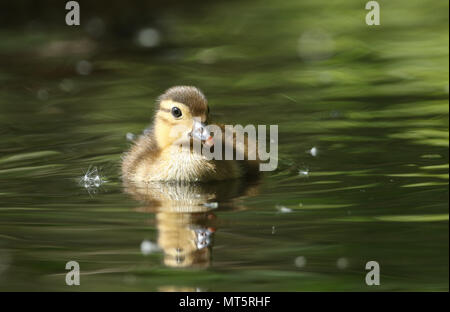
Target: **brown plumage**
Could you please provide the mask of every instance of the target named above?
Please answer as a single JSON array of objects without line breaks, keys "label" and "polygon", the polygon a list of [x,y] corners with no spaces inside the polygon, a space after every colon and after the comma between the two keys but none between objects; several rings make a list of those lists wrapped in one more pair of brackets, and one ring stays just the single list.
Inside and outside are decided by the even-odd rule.
[{"label": "brown plumage", "polygon": [[198,89],[194,87],[182,86],[177,86],[169,89],[157,99],[159,103],[167,100],[171,100],[171,101],[184,104],[188,106],[193,116],[201,115],[208,112],[208,105],[207,100],[203,93]]},{"label": "brown plumage", "polygon": [[[214,181],[237,178],[247,175],[255,175],[258,171],[258,160],[251,161],[247,160],[240,161],[232,160],[209,160],[199,153],[195,152],[192,148],[184,149],[179,145],[182,143],[192,147],[197,136],[201,138],[203,144],[209,140],[204,141],[206,130],[200,128],[200,133],[195,133],[197,124],[203,127],[209,120],[209,110],[206,98],[200,90],[194,87],[184,86],[178,86],[169,89],[159,97],[157,109],[151,130],[136,140],[130,151],[125,154],[122,164],[122,174],[124,179],[137,182],[160,181]],[[247,139],[244,146],[239,148],[247,155]],[[223,152],[226,143],[222,140],[222,148]],[[237,148],[233,141],[233,149]],[[219,145],[212,148],[219,148]]]}]

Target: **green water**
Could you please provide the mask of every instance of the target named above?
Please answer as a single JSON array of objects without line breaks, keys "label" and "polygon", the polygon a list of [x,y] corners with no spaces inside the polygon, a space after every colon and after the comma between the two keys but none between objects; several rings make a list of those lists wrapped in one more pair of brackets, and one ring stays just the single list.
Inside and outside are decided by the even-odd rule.
[{"label": "green water", "polygon": [[[63,25],[63,16],[48,25],[43,21],[0,28],[0,290],[55,291],[131,290],[146,291],[196,290],[207,291],[348,291],[409,290],[448,291],[449,235],[448,219],[449,71],[448,1],[430,1],[425,8],[423,1],[381,1],[381,26],[369,27],[365,23],[364,1],[260,1],[227,1],[185,9],[160,8],[148,24],[159,31],[159,40],[147,48],[137,45],[132,36],[115,36],[114,25],[129,18],[128,10],[121,21],[93,11],[105,21],[105,33],[99,38],[88,34],[86,27],[72,28]],[[126,133],[140,133],[151,121],[156,97],[169,87],[180,84],[196,85],[206,92],[214,119],[227,124],[275,124],[279,126],[279,168],[253,183],[244,180],[204,186],[156,185],[144,191],[123,187],[119,172],[121,155],[129,146]],[[365,282],[365,263],[373,259],[380,264],[381,285],[368,287]],[[77,260],[81,268],[81,286],[65,285],[66,261]],[[197,251],[191,240],[196,230],[214,229],[209,246]],[[79,180],[96,167],[106,183],[86,188]],[[314,146],[318,152],[314,157],[310,151]]]}]

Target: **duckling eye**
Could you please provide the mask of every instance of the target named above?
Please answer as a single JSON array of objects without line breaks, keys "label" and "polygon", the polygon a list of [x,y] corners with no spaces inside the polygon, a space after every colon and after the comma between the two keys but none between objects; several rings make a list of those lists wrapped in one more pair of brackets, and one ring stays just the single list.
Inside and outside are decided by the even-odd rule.
[{"label": "duckling eye", "polygon": [[176,118],[178,118],[182,116],[182,114],[181,110],[177,107],[173,107],[171,111],[172,115]]}]

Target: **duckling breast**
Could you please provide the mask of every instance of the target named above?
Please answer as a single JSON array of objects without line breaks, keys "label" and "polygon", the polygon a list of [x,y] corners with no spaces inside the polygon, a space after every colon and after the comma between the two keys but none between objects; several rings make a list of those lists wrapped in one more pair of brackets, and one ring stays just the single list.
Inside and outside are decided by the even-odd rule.
[{"label": "duckling breast", "polygon": [[137,172],[138,179],[143,179],[149,181],[175,181],[198,182],[217,181],[241,177],[242,173],[238,165],[233,161],[226,161],[210,160],[201,155],[187,151],[183,151],[174,147],[162,153],[160,158],[154,162],[153,167],[146,171]]}]

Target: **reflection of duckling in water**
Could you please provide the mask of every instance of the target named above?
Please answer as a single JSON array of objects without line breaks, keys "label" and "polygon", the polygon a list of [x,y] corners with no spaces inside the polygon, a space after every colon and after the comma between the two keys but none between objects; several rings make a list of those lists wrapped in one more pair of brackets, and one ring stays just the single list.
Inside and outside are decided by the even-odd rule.
[{"label": "reflection of duckling in water", "polygon": [[213,234],[215,230],[213,223],[216,216],[210,212],[202,212],[189,214],[185,213],[161,212],[156,215],[158,231],[158,244],[164,251],[164,264],[171,267],[204,267],[210,265],[212,248]]},{"label": "reflection of duckling in water", "polygon": [[[214,139],[210,135],[206,126],[209,119],[209,110],[206,98],[201,91],[194,87],[179,86],[171,88],[160,96],[158,107],[151,130],[139,137],[128,153],[124,156],[122,166],[122,174],[124,179],[134,181],[216,181],[254,175],[258,174],[258,162],[256,155],[256,151],[252,152],[252,157],[249,157],[248,145],[248,138],[240,145],[233,141],[233,150],[243,152],[246,160],[228,160],[208,159],[200,153],[195,151],[191,148],[185,149],[180,143],[186,142],[188,146],[192,147],[194,139],[211,148],[225,148],[224,131],[222,131],[222,146],[214,146]],[[247,160],[254,156],[257,160]]]},{"label": "reflection of duckling in water", "polygon": [[143,201],[145,206],[139,209],[139,211],[156,213],[158,236],[157,243],[164,253],[164,264],[171,267],[206,267],[210,265],[214,234],[217,226],[216,217],[212,212],[212,205],[204,204],[220,201],[221,207],[216,210],[239,209],[233,202],[237,196],[255,194],[256,185],[248,182],[244,186],[244,181],[236,180],[232,182],[219,182],[215,184],[183,183],[167,183],[153,182],[139,185],[132,183],[125,182],[125,191],[131,194],[137,199]]}]

